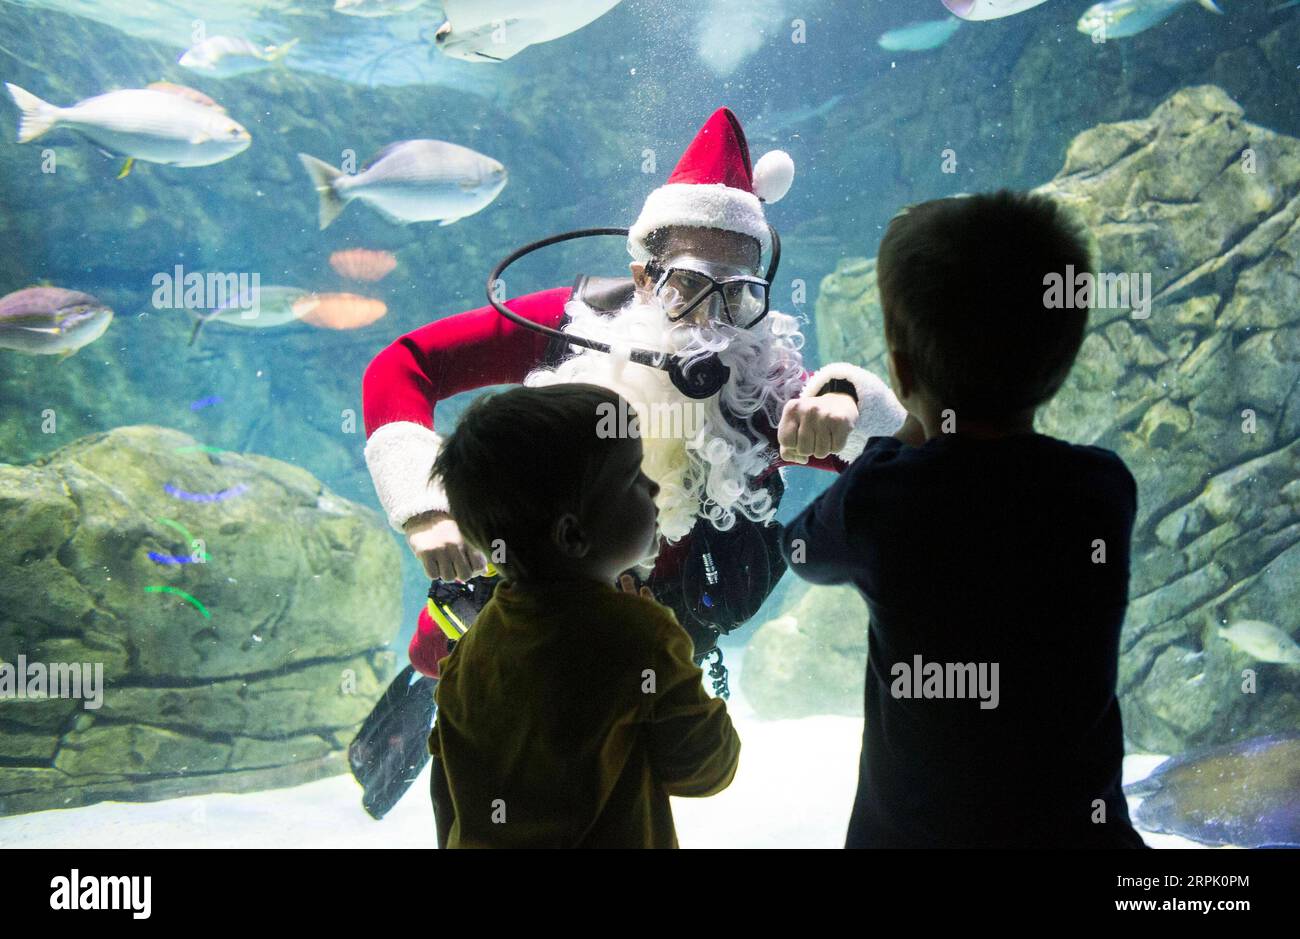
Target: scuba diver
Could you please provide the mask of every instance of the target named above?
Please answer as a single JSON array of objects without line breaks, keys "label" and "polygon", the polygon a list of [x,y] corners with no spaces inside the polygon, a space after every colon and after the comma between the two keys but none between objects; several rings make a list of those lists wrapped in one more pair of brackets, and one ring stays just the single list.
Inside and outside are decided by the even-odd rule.
[{"label": "scuba diver", "polygon": [[[762,207],[783,198],[793,178],[793,161],[782,151],[769,152],[755,166],[736,115],[721,107],[701,127],[664,185],[651,192],[631,229],[585,229],[537,241],[508,256],[487,278],[488,305],[429,323],[399,338],[373,358],[364,375],[365,455],[383,510],[434,581],[409,650],[411,663],[394,680],[353,742],[348,754],[368,812],[378,819],[394,805],[425,764],[439,662],[487,601],[497,580],[489,561],[463,541],[444,495],[428,478],[441,441],[432,423],[438,401],[485,386],[585,382],[609,387],[636,409],[621,431],[641,433],[644,472],[659,485],[660,550],[652,565],[627,571],[619,580],[625,591],[648,587],[657,601],[671,608],[694,642],[697,665],[709,661],[715,694],[729,693],[718,639],[751,619],[785,572],[775,515],[784,490],[782,468],[796,463],[839,472],[862,451],[869,436],[893,434],[906,414],[882,379],[857,365],[835,362],[810,373],[803,366],[798,320],[770,309],[770,289],[779,262],[780,242]],[[526,294],[503,303],[494,295],[502,270],[524,255],[566,239],[623,234],[632,260],[628,279],[580,275],[572,285]]]}]

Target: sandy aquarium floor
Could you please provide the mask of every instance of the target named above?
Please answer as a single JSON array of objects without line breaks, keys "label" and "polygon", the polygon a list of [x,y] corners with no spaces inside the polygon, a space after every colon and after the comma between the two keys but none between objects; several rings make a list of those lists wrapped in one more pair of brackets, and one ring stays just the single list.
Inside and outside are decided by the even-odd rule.
[{"label": "sandy aquarium floor", "polygon": [[[211,794],[150,803],[107,803],[0,818],[0,847],[62,848],[233,847],[369,848],[434,847],[434,831],[426,769],[401,801],[381,822],[371,819],[360,807],[360,787],[347,775],[290,788],[243,794]],[[707,799],[673,799],[673,808],[680,842],[683,848],[841,848],[854,794],[861,733],[861,719],[831,716],[775,721],[757,719],[744,698],[739,667],[741,654],[727,655],[733,692],[729,709],[743,741],[741,763],[733,784],[721,794]],[[1164,757],[1134,756],[1124,760],[1125,783],[1145,777]],[[1179,837],[1142,833],[1151,847],[1203,847]]]}]

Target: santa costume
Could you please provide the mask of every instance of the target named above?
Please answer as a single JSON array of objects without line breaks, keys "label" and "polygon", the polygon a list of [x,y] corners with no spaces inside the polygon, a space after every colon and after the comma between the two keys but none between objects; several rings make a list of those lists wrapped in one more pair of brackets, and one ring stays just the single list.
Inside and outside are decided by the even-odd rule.
[{"label": "santa costume", "polygon": [[[581,380],[610,387],[642,411],[648,403],[692,404],[670,384],[667,372],[628,361],[618,346],[651,347],[682,356],[716,353],[731,371],[725,388],[700,405],[703,424],[689,440],[644,441],[646,473],[660,485],[660,519],[668,519],[659,553],[644,580],[660,601],[672,607],[696,643],[697,659],[709,650],[717,634],[732,628],[719,611],[730,606],[732,620],[757,609],[783,571],[773,517],[782,492],[781,466],[808,465],[839,472],[862,451],[869,436],[894,433],[906,414],[881,378],[858,366],[839,361],[808,373],[799,352],[802,341],[795,319],[772,311],[752,330],[683,328],[668,322],[661,309],[627,284],[613,310],[585,276],[576,283],[508,299],[505,306],[529,321],[609,343],[613,354],[576,347],[513,323],[488,306],[442,318],[399,337],[371,361],[363,381],[367,464],[389,523],[400,532],[409,518],[433,510],[449,511],[446,495],[427,479],[441,442],[433,423],[438,401],[484,386]],[[628,236],[628,253],[642,263],[652,257],[646,241],[652,232],[671,227],[713,228],[752,236],[765,251],[771,247],[764,205],[784,196],[794,173],[789,156],[777,150],[752,165],[744,134],[733,112],[721,107],[700,129],[665,184],[650,193]],[[860,413],[847,442],[838,453],[791,465],[779,457],[775,431],[786,400],[842,390],[855,396]],[[780,567],[756,581],[743,579],[732,589],[763,593],[749,598],[709,593],[719,570],[735,569],[747,578],[768,559],[753,557],[756,537],[773,546]],[[410,647],[411,662],[423,675],[437,677],[437,660],[447,653],[446,639],[425,614]],[[682,584],[693,563],[706,577],[698,585]]]}]

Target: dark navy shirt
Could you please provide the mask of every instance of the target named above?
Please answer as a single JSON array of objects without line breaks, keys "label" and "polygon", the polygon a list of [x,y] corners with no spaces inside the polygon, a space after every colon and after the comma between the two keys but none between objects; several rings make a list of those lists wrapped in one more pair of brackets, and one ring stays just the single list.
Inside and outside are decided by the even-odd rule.
[{"label": "dark navy shirt", "polygon": [[812,583],[856,585],[870,610],[864,733],[857,793],[846,839],[849,847],[1044,846],[1140,846],[1121,791],[1122,725],[1115,691],[1120,630],[1127,602],[1131,535],[1137,507],[1135,480],[1117,455],[1101,448],[1077,445],[1027,432],[995,440],[940,435],[913,449],[892,437],[871,437],[862,455],[785,530],[782,548],[793,572]]}]

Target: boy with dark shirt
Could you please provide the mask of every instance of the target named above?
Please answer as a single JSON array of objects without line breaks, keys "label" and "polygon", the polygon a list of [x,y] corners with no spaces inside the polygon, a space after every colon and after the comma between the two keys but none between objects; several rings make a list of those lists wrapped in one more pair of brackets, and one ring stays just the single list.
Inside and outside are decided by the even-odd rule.
[{"label": "boy with dark shirt", "polygon": [[1034,432],[1033,414],[1061,388],[1082,343],[1088,311],[1049,303],[1051,278],[1093,270],[1086,235],[1046,197],[1006,192],[932,201],[911,208],[893,219],[880,247],[877,269],[893,390],[910,414],[894,437],[872,437],[861,456],[785,530],[783,549],[793,572],[816,584],[854,583],[870,607],[864,734],[858,789],[845,843],[850,847],[1141,847],[1121,791],[1122,726],[1115,690],[1119,637],[1127,601],[1130,541],[1136,510],[1136,485],[1118,455],[1097,447],[1075,445]]}]

